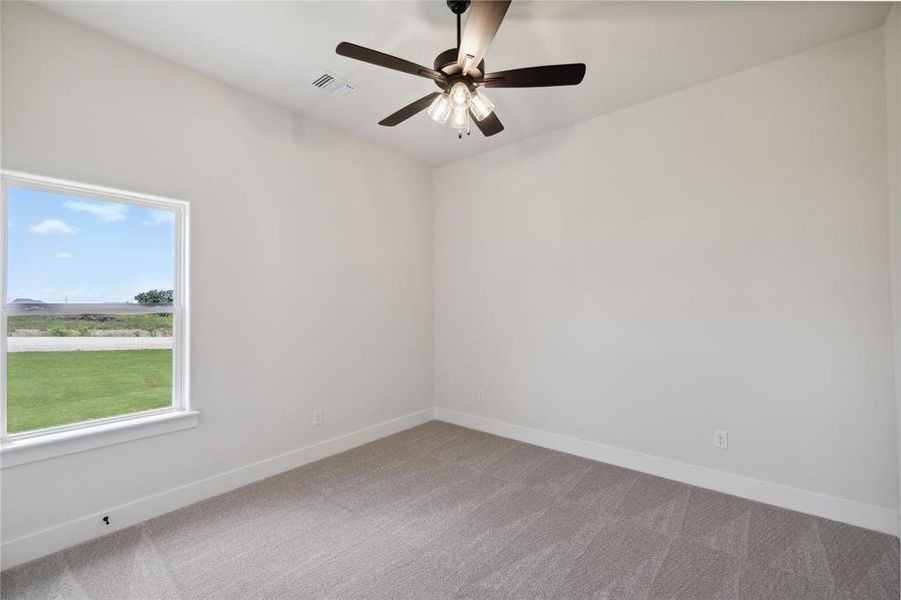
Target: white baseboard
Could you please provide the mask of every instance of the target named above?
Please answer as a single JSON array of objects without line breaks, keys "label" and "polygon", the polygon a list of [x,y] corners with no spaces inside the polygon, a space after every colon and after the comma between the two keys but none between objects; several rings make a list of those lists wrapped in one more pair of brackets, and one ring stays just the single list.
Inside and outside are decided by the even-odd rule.
[{"label": "white baseboard", "polygon": [[[201,480],[3,542],[1,548],[3,570],[91,539],[125,528],[205,499],[424,423],[433,418],[478,430],[741,497],[875,530],[897,536],[899,532],[899,514],[892,510],[698,466],[443,408],[423,410],[221,473]],[[112,526],[101,526],[101,517],[110,514]]]},{"label": "white baseboard", "polygon": [[[119,506],[111,508],[3,542],[0,550],[3,570],[91,539],[125,528],[205,499],[381,438],[429,421],[433,418],[433,409],[429,408],[372,426],[243,466],[182,486],[174,488]],[[103,526],[101,520],[104,515],[111,516],[111,526]]]},{"label": "white baseboard", "polygon": [[897,536],[899,535],[899,513],[889,509],[721,471],[562,435],[435,406],[435,418],[446,422],[591,459],[713,490]]}]

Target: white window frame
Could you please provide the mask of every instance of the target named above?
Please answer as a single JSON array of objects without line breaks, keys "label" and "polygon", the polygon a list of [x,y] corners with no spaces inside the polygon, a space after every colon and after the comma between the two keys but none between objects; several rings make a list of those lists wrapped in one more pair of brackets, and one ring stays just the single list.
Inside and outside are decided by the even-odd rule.
[{"label": "white window frame", "polygon": [[[0,172],[0,248],[2,252],[0,271],[0,419],[3,425],[0,440],[0,469],[131,440],[196,427],[199,413],[191,408],[189,377],[189,204],[183,201],[6,170]],[[164,408],[11,434],[7,432],[7,317],[36,313],[52,315],[171,313],[173,317],[173,374],[172,405]],[[172,306],[145,306],[138,304],[47,304],[40,307],[7,304],[8,226],[8,191],[10,187],[21,188],[168,211],[175,214],[174,283],[175,293]]]}]

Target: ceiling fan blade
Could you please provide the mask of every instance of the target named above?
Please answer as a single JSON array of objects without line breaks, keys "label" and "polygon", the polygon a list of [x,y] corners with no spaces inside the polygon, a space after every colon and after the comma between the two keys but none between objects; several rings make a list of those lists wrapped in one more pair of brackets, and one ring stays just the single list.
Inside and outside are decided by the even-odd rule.
[{"label": "ceiling fan blade", "polygon": [[472,56],[469,63],[473,69],[481,62],[498,30],[510,5],[510,0],[473,0],[462,35],[458,51],[458,64],[462,69],[466,63],[467,56]]},{"label": "ceiling fan blade", "polygon": [[395,126],[429,107],[433,101],[435,97],[439,96],[441,92],[434,92],[409,104],[379,122],[379,125],[391,127]]},{"label": "ceiling fan blade", "polygon": [[470,116],[484,136],[489,137],[494,135],[503,131],[504,127],[494,112],[492,112],[482,120],[478,122],[470,109]]},{"label": "ceiling fan blade", "polygon": [[582,82],[587,67],[581,63],[573,64],[550,65],[510,70],[486,74],[481,81],[486,87],[504,88],[543,87],[576,85]]},{"label": "ceiling fan blade", "polygon": [[433,69],[390,55],[347,42],[341,42],[336,48],[336,53],[343,56],[387,68],[435,80],[441,82],[445,82],[447,76]]}]

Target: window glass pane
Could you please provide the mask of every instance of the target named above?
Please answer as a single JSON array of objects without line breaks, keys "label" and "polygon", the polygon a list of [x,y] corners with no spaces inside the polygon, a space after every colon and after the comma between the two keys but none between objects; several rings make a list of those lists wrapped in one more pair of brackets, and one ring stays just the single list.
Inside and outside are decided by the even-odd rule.
[{"label": "window glass pane", "polygon": [[14,187],[8,189],[8,243],[7,302],[25,303],[31,301],[59,303],[135,303],[137,295],[153,290],[174,290],[174,212]]},{"label": "window glass pane", "polygon": [[7,376],[7,424],[9,434],[166,407],[172,404],[172,339],[173,315],[155,313],[136,315],[85,314],[68,316],[46,315],[10,316],[7,320],[8,333]]}]

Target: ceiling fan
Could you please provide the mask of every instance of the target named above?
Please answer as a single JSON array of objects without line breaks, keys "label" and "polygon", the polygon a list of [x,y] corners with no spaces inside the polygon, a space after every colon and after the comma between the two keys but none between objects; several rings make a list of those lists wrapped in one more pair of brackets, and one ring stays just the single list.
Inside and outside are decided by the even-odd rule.
[{"label": "ceiling fan", "polygon": [[457,47],[442,52],[434,59],[434,69],[347,42],[340,43],[335,49],[339,55],[433,80],[441,90],[422,97],[380,121],[380,125],[393,127],[426,109],[430,117],[441,125],[449,121],[456,130],[459,138],[470,133],[470,120],[474,121],[479,130],[486,136],[492,136],[505,129],[494,112],[494,103],[486,97],[481,88],[511,88],[577,85],[583,80],[586,67],[581,63],[539,66],[489,73],[485,72],[484,57],[509,7],[511,0],[474,0],[465,27],[461,33],[461,16],[470,6],[470,0],[447,0],[447,5],[456,16],[457,28]]}]

